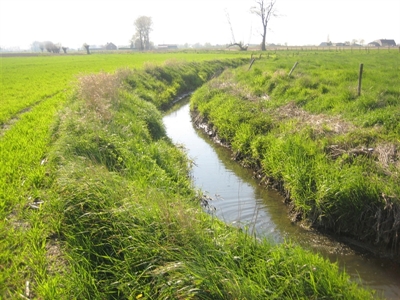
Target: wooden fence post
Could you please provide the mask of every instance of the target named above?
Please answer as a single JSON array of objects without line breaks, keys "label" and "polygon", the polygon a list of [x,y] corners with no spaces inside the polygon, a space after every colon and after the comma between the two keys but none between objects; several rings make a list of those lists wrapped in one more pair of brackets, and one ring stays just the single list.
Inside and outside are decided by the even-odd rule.
[{"label": "wooden fence post", "polygon": [[295,62],[294,66],[293,66],[288,75],[290,77],[292,73],[298,64],[298,62]]},{"label": "wooden fence post", "polygon": [[249,66],[248,71],[250,70],[255,60],[255,58],[252,58],[252,59]]},{"label": "wooden fence post", "polygon": [[360,64],[359,73],[358,88],[358,96],[360,96],[361,92],[362,77],[363,69],[363,63]]}]

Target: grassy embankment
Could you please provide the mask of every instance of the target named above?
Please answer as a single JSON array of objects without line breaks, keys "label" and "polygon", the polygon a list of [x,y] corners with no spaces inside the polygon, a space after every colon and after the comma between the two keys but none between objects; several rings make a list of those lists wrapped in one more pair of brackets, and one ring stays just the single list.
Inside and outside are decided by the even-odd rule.
[{"label": "grassy embankment", "polygon": [[[46,99],[18,118],[13,126],[3,132],[1,139],[1,219],[1,252],[0,295],[5,298],[22,297],[52,299],[142,298],[149,299],[195,297],[205,299],[234,299],[317,297],[366,299],[371,295],[348,281],[348,277],[323,259],[290,245],[273,246],[264,241],[261,242],[206,215],[199,206],[198,198],[187,176],[190,162],[166,137],[158,109],[165,107],[177,94],[195,88],[231,62],[173,63],[160,67],[148,65],[141,71],[124,69],[113,74],[103,73],[82,76],[67,99],[57,96]],[[56,113],[66,104],[56,119]]]},{"label": "grassy embankment", "polygon": [[[227,71],[223,75],[204,86],[193,95],[191,108],[199,112],[198,121],[207,121],[218,137],[230,145],[236,158],[244,165],[256,169],[263,181],[278,188],[294,206],[294,219],[306,221],[313,227],[368,243],[391,252],[395,259],[399,259],[400,241],[400,181],[399,177],[400,161],[400,73],[399,54],[397,50],[354,53],[350,52],[279,52],[256,61],[250,71],[243,67]],[[357,95],[359,63],[364,63],[364,70],[361,96]],[[289,78],[288,74],[296,61],[300,63]]]}]

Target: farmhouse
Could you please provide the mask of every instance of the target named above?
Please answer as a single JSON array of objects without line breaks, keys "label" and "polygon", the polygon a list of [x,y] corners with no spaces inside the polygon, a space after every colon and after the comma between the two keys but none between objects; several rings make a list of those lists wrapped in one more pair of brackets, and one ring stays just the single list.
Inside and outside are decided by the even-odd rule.
[{"label": "farmhouse", "polygon": [[392,39],[379,39],[369,43],[368,46],[383,47],[397,46],[394,40]]},{"label": "farmhouse", "polygon": [[108,43],[103,47],[107,50],[117,50],[117,46],[115,44],[111,43]]}]

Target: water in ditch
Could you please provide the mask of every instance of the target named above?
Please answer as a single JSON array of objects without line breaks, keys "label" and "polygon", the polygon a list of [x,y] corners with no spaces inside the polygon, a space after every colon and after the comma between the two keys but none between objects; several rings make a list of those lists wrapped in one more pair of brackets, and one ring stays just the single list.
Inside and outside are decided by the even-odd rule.
[{"label": "water in ditch", "polygon": [[265,237],[279,243],[287,239],[291,240],[312,251],[319,253],[333,262],[337,262],[354,280],[359,281],[364,285],[376,290],[388,299],[400,299],[400,267],[389,260],[379,259],[363,254],[357,253],[346,246],[330,238],[302,228],[289,220],[287,207],[278,193],[259,186],[251,171],[242,167],[231,159],[231,154],[229,150],[212,142],[204,133],[195,129],[192,124],[187,100],[174,110],[165,116],[163,120],[169,137],[176,144],[183,145],[188,155],[195,163],[191,174],[195,187],[200,189],[213,199],[210,203],[215,209],[215,215],[229,224],[243,227],[260,237]]}]

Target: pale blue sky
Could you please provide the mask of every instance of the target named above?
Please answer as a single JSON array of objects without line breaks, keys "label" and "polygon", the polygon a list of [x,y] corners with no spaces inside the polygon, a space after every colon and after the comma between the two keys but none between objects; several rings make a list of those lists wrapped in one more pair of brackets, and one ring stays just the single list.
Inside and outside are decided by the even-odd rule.
[{"label": "pale blue sky", "polygon": [[[0,46],[5,47],[18,46],[22,49],[27,48],[35,40],[41,41],[49,40],[71,48],[79,47],[84,43],[102,45],[108,42],[112,42],[117,45],[127,45],[134,32],[133,20],[142,15],[151,16],[154,24],[151,39],[156,45],[160,43],[200,43],[225,44],[231,42],[231,34],[224,10],[228,9],[236,40],[257,44],[261,42],[260,34],[261,24],[257,16],[250,14],[250,7],[254,5],[254,0],[0,0]],[[280,16],[271,20],[267,37],[267,43],[276,43],[292,45],[316,45],[327,40],[328,36],[332,42],[342,42],[362,39],[367,43],[380,38],[393,39],[400,44],[400,0],[276,0],[276,7]]]}]

